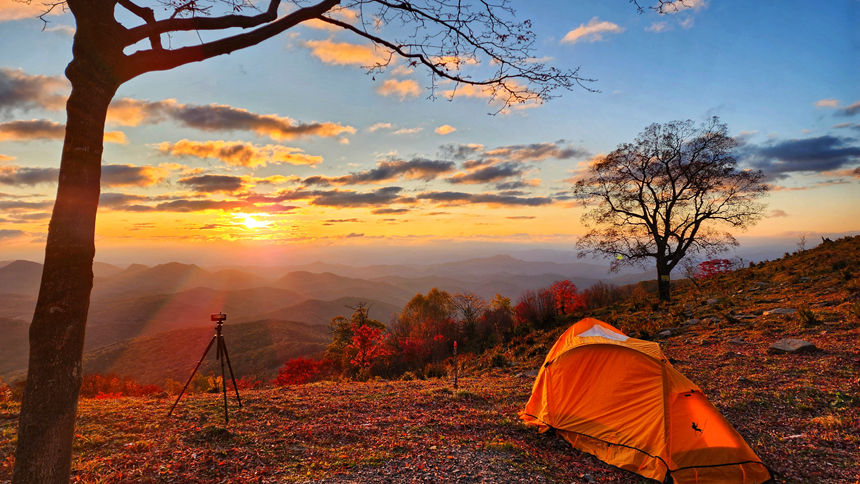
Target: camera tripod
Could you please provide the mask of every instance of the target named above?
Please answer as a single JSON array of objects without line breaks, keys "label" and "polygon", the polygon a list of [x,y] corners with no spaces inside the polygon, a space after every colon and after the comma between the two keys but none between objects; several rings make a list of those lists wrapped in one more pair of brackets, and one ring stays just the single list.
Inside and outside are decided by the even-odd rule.
[{"label": "camera tripod", "polygon": [[222,392],[223,396],[225,424],[229,423],[228,413],[225,368],[224,364],[225,360],[229,369],[231,378],[236,395],[238,406],[242,407],[241,401],[226,346],[222,332],[223,323],[226,319],[226,314],[223,313],[211,314],[211,320],[216,322],[215,333],[206,348],[204,352],[188,379],[186,383],[167,415],[167,418],[171,416],[173,411],[214,343],[216,346],[216,360],[220,361],[222,381]]}]

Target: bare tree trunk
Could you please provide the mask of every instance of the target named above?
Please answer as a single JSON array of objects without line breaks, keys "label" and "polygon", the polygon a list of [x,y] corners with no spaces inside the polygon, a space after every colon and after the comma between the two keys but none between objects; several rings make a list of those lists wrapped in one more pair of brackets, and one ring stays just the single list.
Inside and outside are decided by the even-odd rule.
[{"label": "bare tree trunk", "polygon": [[93,280],[94,230],[100,190],[100,177],[104,127],[107,108],[116,88],[112,83],[99,80],[90,76],[74,75],[75,71],[84,72],[73,61],[67,71],[73,87],[67,106],[67,124],[61,164],[57,196],[49,228],[41,284],[36,308],[29,332],[30,348],[28,374],[21,408],[13,483],[68,483],[77,404],[81,380],[81,364],[87,314]]},{"label": "bare tree trunk", "polygon": [[670,301],[670,269],[658,263],[657,267],[658,275],[658,293],[660,301]]}]

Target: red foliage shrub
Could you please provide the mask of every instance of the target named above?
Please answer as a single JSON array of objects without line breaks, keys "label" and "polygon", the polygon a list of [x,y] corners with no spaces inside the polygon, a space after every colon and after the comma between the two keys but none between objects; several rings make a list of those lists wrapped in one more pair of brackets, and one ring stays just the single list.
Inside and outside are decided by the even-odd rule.
[{"label": "red foliage shrub", "polygon": [[520,301],[514,309],[514,314],[517,325],[527,325],[536,328],[543,328],[548,327],[555,317],[555,305],[552,293],[545,288],[538,292],[530,291],[525,292],[521,297]]},{"label": "red foliage shrub", "polygon": [[279,369],[278,374],[274,382],[277,386],[294,385],[298,385],[320,380],[327,375],[330,366],[328,361],[298,357],[288,361]]},{"label": "red foliage shrub", "polygon": [[120,377],[114,374],[103,375],[97,374],[88,374],[83,377],[80,394],[84,398],[118,398],[124,396],[145,396],[162,392],[162,388],[156,385],[137,383],[132,377]]},{"label": "red foliage shrub", "polygon": [[116,392],[105,393],[100,391],[93,398],[98,400],[113,399],[118,399],[124,397],[122,396],[125,396],[120,393]]},{"label": "red foliage shrub", "polygon": [[255,389],[263,387],[264,385],[263,381],[248,376],[244,376],[236,379],[236,388],[240,390],[244,390]]},{"label": "red foliage shrub", "polygon": [[358,368],[368,368],[373,364],[375,360],[383,357],[390,356],[391,352],[385,343],[386,337],[381,328],[365,325],[354,325],[352,341],[346,348],[355,355],[350,360],[351,364]]},{"label": "red foliage shrub", "polygon": [[732,262],[728,259],[713,259],[711,260],[703,261],[698,265],[697,276],[700,279],[705,279],[720,274],[726,273],[732,270]]},{"label": "red foliage shrub", "polygon": [[576,285],[567,280],[559,281],[552,284],[549,289],[553,297],[555,308],[558,315],[564,315],[569,314],[574,311],[585,307],[585,303],[582,295],[578,294]]}]

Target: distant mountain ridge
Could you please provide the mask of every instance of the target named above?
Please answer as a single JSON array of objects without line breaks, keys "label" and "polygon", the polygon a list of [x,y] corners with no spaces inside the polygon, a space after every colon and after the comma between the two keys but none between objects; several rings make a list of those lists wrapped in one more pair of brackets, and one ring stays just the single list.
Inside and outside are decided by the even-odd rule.
[{"label": "distant mountain ridge", "polygon": [[[94,278],[85,345],[89,352],[117,344],[149,338],[206,324],[211,313],[226,312],[232,325],[262,320],[293,321],[307,328],[327,328],[332,317],[349,315],[358,303],[369,304],[371,317],[388,324],[414,295],[435,288],[453,293],[469,291],[487,299],[498,293],[516,300],[524,291],[546,287],[558,280],[569,279],[583,289],[602,279],[611,282],[605,267],[586,263],[530,262],[503,255],[439,264],[348,266],[319,262],[297,267],[263,269],[224,267],[213,270],[196,265],[173,262],[151,266],[132,264],[124,268],[99,262],[94,264]],[[27,327],[32,316],[41,277],[42,264],[19,260],[0,265],[0,328],[7,336],[0,339],[0,376],[26,367]],[[648,277],[643,274],[618,275],[626,283]]]}]

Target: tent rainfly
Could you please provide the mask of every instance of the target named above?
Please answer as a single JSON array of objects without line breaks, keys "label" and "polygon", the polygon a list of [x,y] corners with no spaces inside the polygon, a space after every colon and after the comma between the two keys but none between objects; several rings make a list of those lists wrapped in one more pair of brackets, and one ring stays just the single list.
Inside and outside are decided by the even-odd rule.
[{"label": "tent rainfly", "polygon": [[571,326],[558,340],[550,351],[536,378],[531,397],[520,416],[525,423],[538,427],[541,432],[553,429],[573,446],[617,467],[660,481],[670,477],[674,483],[761,483],[771,479],[769,471],[733,427],[706,398],[697,386],[672,367],[656,343],[628,337],[613,326],[593,318],[586,318]]}]

